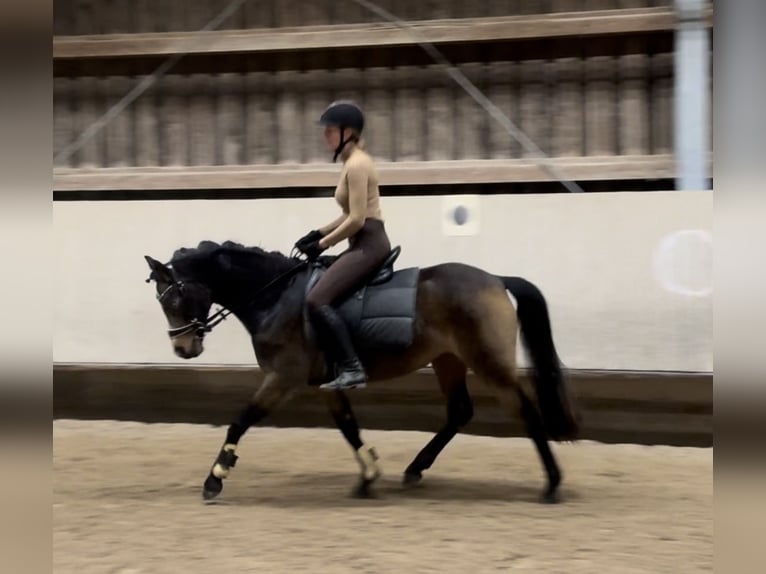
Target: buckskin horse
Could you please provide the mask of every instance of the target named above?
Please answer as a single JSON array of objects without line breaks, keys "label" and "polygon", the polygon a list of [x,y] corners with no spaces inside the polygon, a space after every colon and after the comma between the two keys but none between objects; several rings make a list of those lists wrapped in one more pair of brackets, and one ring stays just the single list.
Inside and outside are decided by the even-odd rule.
[{"label": "buckskin horse", "polygon": [[[465,379],[469,367],[492,391],[509,416],[520,416],[542,462],[547,478],[541,501],[557,503],[561,472],[547,440],[575,441],[581,421],[553,342],[547,304],[538,287],[521,277],[500,277],[466,264],[450,262],[422,268],[393,269],[400,250],[398,246],[365,285],[336,305],[349,327],[371,383],[404,375],[431,364],[447,407],[446,422],[404,471],[403,485],[415,485],[454,436],[473,418],[473,407]],[[304,298],[308,288],[335,258],[326,255],[313,262],[232,242],[201,241],[196,248],[178,248],[167,265],[146,255],[151,272],[147,282],[156,282],[156,294],[169,326],[168,332],[175,354],[188,360],[202,354],[204,336],[228,314],[233,314],[249,332],[258,364],[265,374],[262,384],[228,428],[226,438],[202,486],[203,500],[210,501],[219,495],[238,458],[235,451],[242,435],[298,392],[331,379],[331,367],[314,342],[315,335],[307,319]],[[337,427],[351,446],[362,471],[354,494],[365,497],[380,474],[375,449],[364,444],[347,395],[341,391],[322,392]],[[520,332],[533,366],[529,384],[516,376],[516,331]],[[223,308],[208,316],[213,303]],[[516,301],[516,307],[508,296],[509,291]]]}]

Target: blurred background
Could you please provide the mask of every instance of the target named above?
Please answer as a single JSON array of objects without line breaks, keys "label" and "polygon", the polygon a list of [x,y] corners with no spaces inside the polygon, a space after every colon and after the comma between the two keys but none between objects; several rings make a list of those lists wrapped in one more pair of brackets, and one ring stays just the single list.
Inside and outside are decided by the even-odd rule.
[{"label": "blurred background", "polygon": [[[255,361],[243,327],[228,320],[208,339],[205,354],[191,363],[174,357],[142,255],[165,260],[180,246],[194,246],[203,239],[230,240],[288,252],[297,238],[337,215],[332,195],[340,169],[325,146],[317,119],[331,101],[351,97],[364,108],[366,148],[378,160],[384,215],[393,244],[403,246],[398,267],[462,260],[500,274],[524,276],[538,284],[548,299],[557,346],[585,402],[588,437],[712,444],[712,3],[694,0],[380,1],[375,3],[412,26],[417,36],[432,43],[547,155],[560,176],[573,181],[585,193],[572,193],[435,62],[411,34],[351,0],[55,0],[54,7],[54,231],[57,263],[54,338],[54,412],[59,416],[225,421],[255,385],[246,367]],[[394,395],[414,382],[401,381],[360,397],[368,425],[432,428],[443,416],[432,381],[401,402],[401,419],[393,422],[373,408],[381,393]],[[122,110],[120,100],[163,65],[162,74]],[[490,417],[476,422],[481,432],[504,433],[503,424]],[[299,404],[291,412],[305,422],[309,406]],[[174,398],[161,404],[146,398],[160,392]],[[177,402],[193,393],[204,406]],[[214,30],[202,31],[228,8]]]},{"label": "blurred background", "polygon": [[[134,172],[124,172],[125,179],[80,179],[64,169],[200,166],[266,166],[325,163],[329,157],[315,123],[323,108],[333,99],[350,98],[360,103],[368,115],[367,137],[371,153],[393,171],[386,184],[413,187],[399,192],[425,194],[448,190],[431,188],[435,183],[482,193],[561,192],[561,185],[516,159],[531,155],[436,64],[411,35],[351,0],[245,0],[211,33],[197,33],[231,4],[230,0],[58,0],[54,3],[55,155],[159,65],[172,56],[186,54],[162,79],[74,154],[57,159],[57,191],[132,188]],[[709,188],[712,79],[712,2],[659,0],[493,0],[482,2],[381,0],[377,5],[413,25],[417,33],[433,43],[523,131],[588,191],[667,190],[678,189],[675,109],[679,99],[695,113],[704,104],[706,116],[693,118],[705,157],[703,187]],[[496,163],[454,163],[447,178],[397,176],[396,164],[410,161],[427,170],[429,161],[467,161],[504,160]],[[237,185],[220,172],[211,173],[193,186],[221,189],[273,186],[273,180]],[[288,168],[276,187],[296,187],[294,169]],[[707,45],[700,43],[699,30],[705,34]],[[177,187],[167,180],[165,190]]]}]

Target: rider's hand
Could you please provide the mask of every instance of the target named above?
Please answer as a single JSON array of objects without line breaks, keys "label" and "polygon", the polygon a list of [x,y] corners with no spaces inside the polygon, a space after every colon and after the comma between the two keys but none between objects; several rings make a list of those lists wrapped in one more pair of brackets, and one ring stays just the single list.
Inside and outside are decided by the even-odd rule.
[{"label": "rider's hand", "polygon": [[309,261],[315,261],[321,254],[326,249],[320,245],[319,240],[315,240],[301,248],[301,250],[307,257]]},{"label": "rider's hand", "polygon": [[304,251],[305,247],[313,242],[317,241],[322,238],[322,233],[318,230],[313,230],[308,233],[302,237],[295,243],[295,247],[301,251]]}]

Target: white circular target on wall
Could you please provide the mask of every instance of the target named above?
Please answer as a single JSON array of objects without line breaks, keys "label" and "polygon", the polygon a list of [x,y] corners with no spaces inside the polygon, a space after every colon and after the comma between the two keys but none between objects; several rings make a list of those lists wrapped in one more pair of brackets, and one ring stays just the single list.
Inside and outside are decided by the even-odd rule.
[{"label": "white circular target on wall", "polygon": [[712,237],[709,231],[698,229],[678,230],[666,236],[661,240],[654,253],[654,275],[659,284],[667,291],[691,297],[702,297],[709,296],[713,290],[713,260]]}]

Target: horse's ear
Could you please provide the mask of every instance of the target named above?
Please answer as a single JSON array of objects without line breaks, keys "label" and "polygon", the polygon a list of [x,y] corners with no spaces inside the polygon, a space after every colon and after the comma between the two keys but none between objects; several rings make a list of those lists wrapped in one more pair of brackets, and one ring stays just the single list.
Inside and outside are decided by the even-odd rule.
[{"label": "horse's ear", "polygon": [[147,282],[153,279],[158,281],[161,280],[168,282],[172,282],[172,277],[169,269],[161,262],[147,255],[144,256],[152,272]]}]

